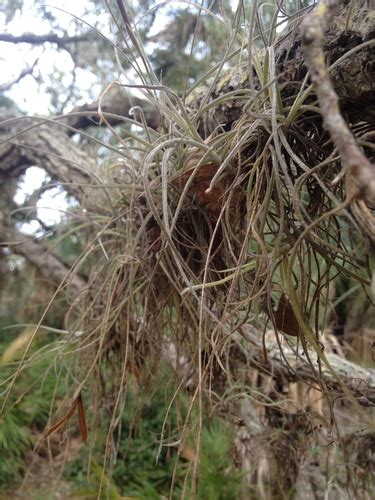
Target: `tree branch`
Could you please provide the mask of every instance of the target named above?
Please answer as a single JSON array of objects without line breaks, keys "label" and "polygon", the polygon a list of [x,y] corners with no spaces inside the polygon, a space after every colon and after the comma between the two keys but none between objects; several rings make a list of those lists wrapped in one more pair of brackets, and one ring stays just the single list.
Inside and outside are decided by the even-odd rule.
[{"label": "tree branch", "polygon": [[[257,330],[252,327],[248,327],[249,332],[244,335],[245,339],[239,337],[237,342],[233,344],[230,356],[236,362],[240,361],[275,379],[279,379],[287,384],[299,381],[309,385],[317,385],[318,381],[316,376],[317,372],[326,386],[336,397],[345,396],[341,385],[326,365],[322,362],[320,371],[316,354],[311,351],[310,355],[315,371],[301,350],[289,346],[285,340],[281,338],[281,348],[277,341],[275,331],[270,331],[266,333],[264,346],[262,341],[263,337],[262,332]],[[375,406],[375,369],[365,368],[334,353],[329,351],[329,346],[327,346],[326,358],[337,376],[357,400],[358,403],[364,406]],[[265,359],[265,349],[267,353],[267,359]]]},{"label": "tree branch", "polygon": [[[112,126],[122,123],[121,117],[131,118],[139,121],[139,117],[136,112],[134,116],[128,114],[132,107],[138,107],[142,109],[147,125],[154,130],[158,128],[160,118],[152,104],[144,99],[133,96],[118,85],[114,85],[111,90],[100,103],[102,113],[118,114],[118,118],[107,116],[106,121]],[[89,103],[74,109],[71,116],[67,116],[68,125],[77,129],[85,129],[91,126],[96,126],[103,125],[98,114],[99,100]],[[73,116],[76,113],[86,113],[79,116]],[[68,133],[72,135],[73,131]]]},{"label": "tree branch", "polygon": [[23,35],[15,36],[10,34],[4,33],[0,33],[0,42],[15,43],[13,44],[24,43],[38,45],[46,43],[50,43],[58,45],[59,47],[63,47],[68,44],[73,43],[85,41],[89,40],[89,33],[81,35],[70,37],[61,37],[53,33],[48,34],[44,35],[36,35],[32,33],[24,33]]},{"label": "tree branch", "polygon": [[4,92],[8,90],[26,76],[33,73],[33,71],[35,67],[39,60],[40,59],[36,59],[32,66],[30,66],[21,71],[19,75],[14,80],[9,82],[2,85],[0,85],[0,92]]},{"label": "tree branch", "polygon": [[375,206],[375,165],[368,160],[357,145],[354,137],[347,125],[340,112],[338,97],[332,85],[325,63],[325,55],[323,49],[324,34],[335,13],[337,8],[340,4],[340,0],[321,0],[318,5],[306,16],[301,25],[301,29],[303,37],[303,49],[312,80],[317,94],[325,127],[329,132],[346,168],[347,168],[352,181],[348,187],[348,196],[361,196],[369,206]]},{"label": "tree branch", "polygon": [[19,177],[29,166],[38,166],[42,168],[50,175],[52,179],[62,185],[66,191],[77,199],[83,207],[95,206],[95,196],[92,192],[88,193],[88,186],[96,183],[93,173],[96,167],[96,161],[90,157],[60,129],[55,125],[40,123],[40,119],[21,117],[23,118],[0,122],[0,129],[5,132],[0,143],[0,176],[6,178]]},{"label": "tree branch", "polygon": [[[247,378],[248,370],[238,370],[238,362],[248,365],[273,378],[283,381],[287,384],[295,382],[302,382],[308,385],[318,385],[316,374],[318,372],[327,388],[332,390],[336,397],[344,396],[342,388],[333,374],[322,362],[321,371],[316,360],[316,354],[311,352],[311,360],[315,367],[315,371],[304,355],[288,345],[284,338],[281,338],[281,345],[277,342],[275,332],[270,330],[265,335],[265,347],[262,341],[263,333],[253,326],[249,325],[247,334],[233,336],[234,341],[231,347],[230,358],[235,365],[235,373],[244,373]],[[362,406],[375,406],[375,369],[363,367],[332,352],[326,352],[327,359],[334,372]],[[166,339],[162,351],[163,359],[181,376],[185,376],[190,372],[192,376],[186,379],[186,385],[194,385],[198,382],[194,377],[194,367],[190,365],[189,358],[182,355],[175,345]],[[211,387],[219,393],[223,392],[223,381],[219,376],[210,381]],[[267,353],[267,359],[265,359],[265,348]],[[248,378],[244,383],[249,383]],[[224,385],[224,391],[228,387]]]},{"label": "tree branch", "polygon": [[[273,375],[278,374],[289,382],[295,382],[299,380],[309,384],[313,383],[317,383],[313,370],[306,357],[296,353],[296,352],[284,342],[281,351],[275,339],[273,342],[268,342],[267,349],[268,363],[264,363],[263,347],[257,344],[257,350],[252,351],[250,355],[250,363],[262,371]],[[326,353],[327,359],[333,369],[344,384],[353,394],[357,398],[358,402],[364,406],[375,406],[375,369],[366,369],[357,364],[346,359],[334,353]],[[333,390],[337,397],[342,393],[342,389],[330,370],[322,363],[321,375],[327,387]],[[315,361],[316,371],[319,372],[318,363]]]},{"label": "tree branch", "polygon": [[12,252],[23,257],[34,266],[36,267],[43,277],[57,285],[59,285],[63,282],[67,283],[73,296],[78,295],[86,286],[86,282],[83,278],[76,274],[71,274],[71,268],[63,263],[53,252],[35,239],[7,226],[0,225],[0,247],[9,247]]}]

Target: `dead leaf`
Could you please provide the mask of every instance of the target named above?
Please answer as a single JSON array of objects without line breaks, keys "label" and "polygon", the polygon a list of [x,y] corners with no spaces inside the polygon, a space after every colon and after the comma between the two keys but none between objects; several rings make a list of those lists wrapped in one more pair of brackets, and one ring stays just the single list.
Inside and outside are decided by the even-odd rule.
[{"label": "dead leaf", "polygon": [[275,322],[277,329],[286,334],[291,336],[298,337],[300,334],[300,327],[291,305],[289,300],[285,294],[283,293],[280,298],[275,316]]},{"label": "dead leaf", "polygon": [[85,416],[82,398],[81,393],[80,393],[77,398],[78,418],[81,437],[83,442],[86,442],[88,436],[87,425],[86,421]]},{"label": "dead leaf", "polygon": [[47,432],[45,438],[50,436],[62,428],[64,424],[68,422],[73,415],[77,407],[78,413],[79,427],[81,435],[82,440],[84,443],[87,439],[87,426],[84,411],[81,392],[73,402],[67,414],[60,420],[55,424],[49,428]]}]

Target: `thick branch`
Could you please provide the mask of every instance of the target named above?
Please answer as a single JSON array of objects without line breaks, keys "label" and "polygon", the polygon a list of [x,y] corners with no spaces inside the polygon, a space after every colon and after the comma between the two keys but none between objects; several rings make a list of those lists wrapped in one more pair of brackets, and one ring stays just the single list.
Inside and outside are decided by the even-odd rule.
[{"label": "thick branch", "polygon": [[10,248],[13,253],[23,256],[29,262],[36,267],[43,277],[52,282],[57,286],[64,282],[68,284],[73,296],[78,295],[86,286],[85,280],[76,274],[71,274],[70,267],[62,263],[60,259],[41,243],[31,237],[25,235],[13,228],[0,226],[0,246],[5,246]]},{"label": "thick branch", "polygon": [[[73,142],[57,124],[50,124],[40,123],[40,119],[25,118],[0,122],[0,128],[4,131],[0,145],[0,176],[7,178],[20,176],[29,166],[38,166],[42,168],[50,175],[52,179],[60,184],[85,207],[91,205],[86,186],[94,183],[93,173],[96,167],[96,161],[89,157],[77,144]],[[90,190],[90,195],[94,194]]]},{"label": "thick branch", "polygon": [[[299,354],[281,338],[281,349],[277,341],[275,332],[271,331],[267,332],[265,340],[265,347],[267,354],[267,359],[265,359],[265,350],[262,342],[263,334],[253,326],[249,326],[250,333],[246,337],[245,343],[243,337],[239,337],[237,342],[232,345],[230,356],[235,366],[235,372],[238,373],[238,362],[251,366],[263,373],[288,384],[299,381],[311,385],[318,385],[317,374],[323,379],[325,385],[337,397],[344,395],[342,387],[330,369],[322,361],[320,370],[315,352],[310,351],[310,359],[314,366],[313,368],[299,348]],[[332,352],[327,352],[326,356],[329,363],[338,378],[352,393],[359,403],[364,406],[375,406],[375,369],[367,369]],[[183,377],[189,373],[194,374],[194,368],[190,366],[189,359],[181,355],[175,345],[169,341],[165,341],[162,352],[163,359]],[[211,387],[219,393],[223,391],[223,380],[219,377],[210,381]],[[185,381],[187,386],[196,383],[193,375]],[[248,373],[246,369],[240,373]]]},{"label": "thick branch", "polygon": [[85,41],[89,40],[89,35],[88,33],[81,35],[70,37],[61,37],[53,33],[48,34],[44,35],[36,35],[32,33],[26,33],[19,36],[15,36],[10,34],[4,33],[0,33],[0,41],[5,42],[18,44],[19,43],[26,43],[36,45],[47,43],[47,42],[58,45],[59,47],[63,47],[68,44],[72,43]]},{"label": "thick branch", "polygon": [[[100,103],[102,112],[105,113],[117,115],[118,117],[105,116],[109,125],[114,126],[123,122],[120,117],[130,118],[137,121],[141,121],[139,113],[136,108],[142,109],[147,126],[153,129],[157,129],[160,120],[155,108],[147,101],[133,96],[120,86],[115,84]],[[99,100],[98,101],[81,106],[73,110],[73,113],[79,112],[85,114],[68,116],[68,124],[77,129],[85,129],[91,126],[106,125],[101,122],[98,114]],[[130,115],[129,112],[133,107],[135,110],[134,114]],[[72,135],[73,131],[68,133]]]},{"label": "thick branch", "polygon": [[[265,373],[274,377],[280,377],[288,382],[302,381],[309,384],[317,382],[316,375],[319,371],[315,353],[311,353],[312,362],[315,363],[315,373],[305,355],[298,354],[284,342],[281,351],[273,333],[273,339],[268,338],[266,343],[267,355],[267,362],[264,358],[264,349],[262,343],[262,334],[258,332],[250,337],[251,347],[244,355],[243,351],[236,352],[236,359],[243,357],[244,362],[250,363],[254,367]],[[333,353],[326,353],[327,360],[339,378],[363,406],[375,406],[375,370],[364,368]],[[322,362],[321,375],[328,389],[332,389],[334,394],[338,397],[342,392],[342,388],[332,373]]]}]

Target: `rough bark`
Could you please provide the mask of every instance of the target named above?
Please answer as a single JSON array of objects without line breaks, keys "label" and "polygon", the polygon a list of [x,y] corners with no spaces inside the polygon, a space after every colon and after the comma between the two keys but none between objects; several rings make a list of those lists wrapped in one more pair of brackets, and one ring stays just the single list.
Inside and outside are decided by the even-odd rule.
[{"label": "rough bark", "polygon": [[[340,1],[335,0],[325,0],[320,2],[319,7],[306,16],[301,25],[301,31],[303,35],[303,47],[306,63],[310,73],[319,102],[324,127],[328,130],[339,153],[343,164],[348,169],[347,184],[347,198],[363,197],[369,206],[375,206],[375,165],[370,162],[357,145],[355,138],[345,121],[340,111],[338,97],[333,88],[326,66],[323,49],[324,32],[329,21],[333,19]],[[369,235],[375,233],[374,228],[370,227],[368,231]],[[371,219],[371,214],[367,212],[367,217]]]},{"label": "rough bark", "polygon": [[51,121],[43,124],[43,119],[24,117],[0,122],[1,137],[0,146],[0,175],[4,181],[21,176],[29,166],[38,166],[42,168],[51,176],[52,180],[57,182],[61,185],[85,207],[91,201],[88,186],[95,182],[94,173],[96,165],[96,161],[88,156],[78,145],[72,141],[58,124]]},{"label": "rough bark", "polygon": [[[327,352],[326,355],[330,368],[322,361],[320,369],[315,351],[310,351],[310,363],[300,346],[299,350],[289,344],[281,337],[281,350],[274,331],[268,331],[263,346],[263,333],[249,324],[246,328],[245,343],[241,337],[235,337],[230,352],[230,358],[233,363],[234,372],[241,372],[246,375],[244,382],[251,385],[252,372],[245,367],[251,367],[279,382],[281,386],[296,382],[302,382],[308,385],[314,385],[318,381],[316,376],[318,372],[327,389],[331,391],[338,398],[345,396],[342,386],[338,380],[350,391],[360,405],[367,407],[375,407],[375,368],[365,368],[333,352]],[[163,347],[163,359],[182,376],[191,373],[191,377],[187,380],[186,385],[191,391],[191,387],[195,382],[193,369],[189,368],[189,360],[183,356],[177,357],[178,349],[166,339],[166,343]],[[218,394],[222,393],[229,388],[218,374],[211,382],[211,388]],[[238,368],[243,363],[243,369]]]},{"label": "rough bark", "polygon": [[[124,117],[139,122],[144,118],[148,127],[156,129],[159,123],[159,117],[152,105],[143,99],[131,96],[125,89],[116,85],[105,97],[102,102],[99,100],[93,103],[87,104],[75,109],[62,120],[56,121],[30,117],[18,117],[10,118],[4,115],[0,115],[0,175],[3,179],[19,177],[31,166],[38,166],[42,168],[51,176],[52,180],[63,186],[65,190],[77,199],[82,207],[86,208],[95,207],[95,191],[89,187],[97,182],[94,173],[97,169],[96,160],[88,155],[76,142],[69,138],[80,131],[92,126],[115,126],[124,122]],[[101,116],[105,116],[105,122],[101,120]],[[142,109],[143,117],[139,116]],[[98,111],[100,105],[100,115]]]},{"label": "rough bark", "polygon": [[[316,375],[313,370],[305,355],[288,346],[286,342],[282,342],[282,351],[276,341],[276,337],[273,332],[266,344],[267,360],[264,359],[264,352],[261,335],[251,335],[249,339],[253,348],[246,353],[245,361],[262,372],[277,379],[278,377],[288,383],[300,381],[310,384],[316,383]],[[322,361],[320,374],[327,388],[332,390],[337,397],[344,394],[337,378],[348,388],[357,399],[358,403],[366,407],[375,405],[375,369],[367,369],[332,352],[327,354],[327,359],[332,369],[331,371]],[[319,366],[316,360],[316,354],[312,351],[310,357],[316,371],[319,372]]]},{"label": "rough bark", "polygon": [[[375,11],[370,1],[358,0],[353,3],[347,0],[340,3],[340,7],[325,33],[323,45],[330,77],[339,99],[341,110],[349,122],[375,119],[375,96],[374,87],[375,75],[373,38],[375,30]],[[275,46],[276,71],[284,100],[296,95],[307,72],[302,45],[302,37],[298,24],[296,32],[283,36]],[[195,109],[211,90],[207,103],[211,102],[224,93],[250,88],[250,80],[246,63],[222,74],[211,88],[212,80],[208,81],[189,97],[189,104]],[[243,114],[244,101],[236,99],[214,107],[202,119],[199,126],[202,134],[207,136],[220,124],[226,124],[227,130]],[[257,83],[255,73],[253,73],[254,82]]]}]

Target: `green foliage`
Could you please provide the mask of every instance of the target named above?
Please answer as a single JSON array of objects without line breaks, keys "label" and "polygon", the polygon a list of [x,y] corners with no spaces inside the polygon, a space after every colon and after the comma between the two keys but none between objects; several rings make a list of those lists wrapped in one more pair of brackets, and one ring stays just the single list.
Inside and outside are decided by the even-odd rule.
[{"label": "green foliage", "polygon": [[[220,21],[220,17],[214,19],[204,12],[198,13],[195,9],[191,11],[185,10],[179,11],[174,10],[169,13],[171,19],[164,30],[158,33],[155,38],[159,44],[150,53],[149,57],[157,75],[164,84],[180,92],[184,91],[187,82],[192,83],[205,74],[216,63],[220,61],[229,39],[228,29]],[[210,8],[214,14],[218,14],[215,10],[215,1]],[[147,37],[145,41],[147,46]]]},{"label": "green foliage", "polygon": [[213,500],[217,499],[234,500],[239,497],[239,487],[241,474],[235,471],[230,457],[231,437],[227,427],[219,419],[213,419],[210,425],[202,429],[202,452],[200,466],[200,481],[198,495],[201,499]]},{"label": "green foliage", "polygon": [[13,100],[3,94],[0,93],[0,109],[1,111],[5,110],[9,113],[11,113],[20,114],[21,112],[20,108],[17,105]]},{"label": "green foliage", "polygon": [[28,426],[28,415],[24,408],[18,408],[17,410],[7,413],[0,422],[0,483],[5,490],[14,483],[22,470],[23,466],[22,458],[27,449],[31,449],[33,444],[33,438]]},{"label": "green foliage", "polygon": [[[9,488],[15,486],[27,469],[25,458],[26,453],[32,451],[41,432],[43,432],[47,423],[50,410],[51,401],[57,388],[57,395],[62,394],[63,387],[61,383],[56,385],[56,377],[48,371],[52,358],[48,353],[28,367],[21,371],[15,382],[11,392],[4,412],[0,418],[0,491],[6,492]],[[0,375],[0,386],[4,397],[10,376],[15,372],[16,362],[9,367],[1,366]],[[4,351],[8,343],[3,341],[0,345],[0,354]]]},{"label": "green foliage", "polygon": [[[82,457],[70,462],[67,467],[67,476],[72,483],[76,485],[74,489],[75,494],[96,495],[101,487],[103,498],[119,498],[124,495],[141,499],[158,499],[169,496],[174,467],[177,467],[176,480],[173,498],[180,498],[189,465],[189,461],[181,457],[177,464],[177,446],[163,446],[157,462],[160,436],[160,432],[163,427],[168,401],[160,389],[151,397],[142,396],[139,402],[133,393],[125,405],[122,417],[120,442],[115,465],[108,471],[103,471],[103,445],[107,436],[105,431],[102,432],[93,451],[93,460],[90,464],[89,479],[85,474]],[[234,471],[230,458],[231,434],[228,427],[218,419],[207,420],[201,437],[200,474],[198,498],[210,500],[238,498],[240,475]],[[186,414],[188,401],[179,396],[179,413],[174,406],[168,415],[167,424],[168,431],[165,437],[169,443],[177,440],[177,413]],[[101,429],[107,429],[110,416],[106,415],[102,422]],[[88,464],[88,450],[85,450],[86,460]],[[189,492],[189,481],[186,486]]]}]

